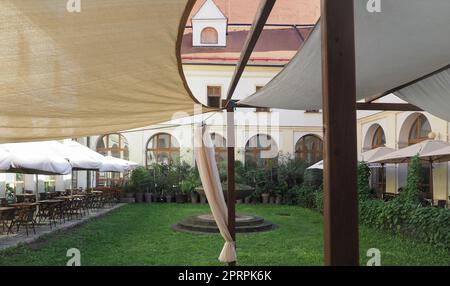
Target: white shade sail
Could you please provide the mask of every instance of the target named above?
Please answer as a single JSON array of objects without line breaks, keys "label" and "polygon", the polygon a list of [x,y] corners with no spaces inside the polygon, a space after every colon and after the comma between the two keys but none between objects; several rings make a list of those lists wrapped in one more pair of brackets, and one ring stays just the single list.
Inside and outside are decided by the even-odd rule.
[{"label": "white shade sail", "polygon": [[10,153],[6,150],[0,147],[0,171],[4,170],[8,170],[11,166],[11,158]]},{"label": "white shade sail", "polygon": [[2,144],[0,148],[9,151],[11,162],[10,168],[6,171],[32,174],[56,174],[63,175],[71,173],[72,168],[69,162],[63,157],[56,154],[51,146],[50,142],[43,141],[45,142],[18,143],[8,144]]},{"label": "white shade sail", "polygon": [[406,162],[410,159],[415,156],[424,157],[424,155],[429,154],[437,150],[440,150],[444,148],[450,147],[450,144],[446,142],[438,140],[426,140],[421,142],[398,150],[390,153],[384,156],[379,157],[374,159],[368,162],[379,163],[402,163]]},{"label": "white shade sail", "polygon": [[97,0],[81,1],[81,12],[71,12],[67,10],[67,1],[43,0],[24,1],[20,0],[1,0],[0,5],[0,72],[0,142],[5,143],[77,137],[106,133],[145,126],[194,113],[194,101],[186,87],[182,71],[179,52],[184,27],[191,7],[195,1],[183,0]]},{"label": "white shade sail", "polygon": [[[437,71],[450,64],[450,0],[381,0],[381,12],[370,13],[367,9],[367,1],[356,0],[354,4],[355,15],[356,88],[358,100],[384,94],[397,89],[415,81],[419,81],[411,86],[402,88],[397,94],[401,98],[445,119],[450,121],[450,76],[447,70],[423,80],[418,80]],[[280,74],[257,93],[244,99],[241,103],[255,106],[302,110],[322,108],[321,28],[318,23],[299,52]]]}]

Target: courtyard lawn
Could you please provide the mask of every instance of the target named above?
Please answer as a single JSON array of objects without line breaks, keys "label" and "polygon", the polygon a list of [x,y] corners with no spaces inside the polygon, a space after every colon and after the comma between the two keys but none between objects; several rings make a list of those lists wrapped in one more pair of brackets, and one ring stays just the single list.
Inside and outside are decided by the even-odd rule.
[{"label": "courtyard lawn", "polygon": [[[208,212],[208,205],[176,204],[131,204],[123,207],[102,218],[96,219],[70,230],[60,232],[49,235],[31,244],[17,247],[0,252],[0,265],[65,265],[67,260],[66,251],[70,248],[81,249],[81,265],[223,265],[216,260],[223,245],[223,239],[218,235],[207,235],[174,232],[169,226],[187,216]],[[280,226],[276,230],[257,234],[238,234],[237,239],[239,265],[323,265],[323,220],[321,214],[295,206],[253,205],[237,205],[238,212],[258,215]],[[360,227],[360,242],[361,264],[365,265],[367,261],[366,252],[369,248],[380,248],[382,265],[450,265],[450,255],[448,251],[434,248],[430,245],[403,238],[393,236],[366,228]]]}]

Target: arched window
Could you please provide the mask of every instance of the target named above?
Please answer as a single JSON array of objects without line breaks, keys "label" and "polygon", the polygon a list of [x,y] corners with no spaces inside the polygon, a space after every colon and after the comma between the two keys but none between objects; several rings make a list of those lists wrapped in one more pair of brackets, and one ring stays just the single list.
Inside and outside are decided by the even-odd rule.
[{"label": "arched window", "polygon": [[385,134],[381,126],[378,126],[373,136],[372,143],[372,149],[378,148],[380,147],[384,147],[386,143],[386,139]]},{"label": "arched window", "polygon": [[250,138],[246,145],[245,150],[245,163],[255,164],[260,167],[273,167],[274,163],[276,165],[278,161],[278,149],[276,144],[274,140],[268,135],[263,134],[259,134]]},{"label": "arched window", "polygon": [[[117,133],[104,135],[97,141],[96,151],[101,154],[105,156],[110,156],[126,160],[129,160],[129,145],[127,139],[123,135]],[[124,180],[124,175],[120,173],[97,172],[97,186],[109,186],[116,187],[122,185]]]},{"label": "arched window", "polygon": [[129,160],[129,146],[128,142],[124,136],[120,134],[114,133],[116,134],[110,134],[102,136],[98,141],[96,150],[99,153],[106,156],[110,156],[126,160]]},{"label": "arched window", "polygon": [[206,27],[208,28],[204,28],[201,33],[201,44],[218,44],[218,33],[215,29],[211,27]]},{"label": "arched window", "polygon": [[211,133],[211,137],[213,144],[215,148],[215,155],[216,161],[219,165],[223,162],[227,162],[227,152],[226,139],[221,136],[220,135],[215,133]]},{"label": "arched window", "polygon": [[414,121],[410,130],[409,135],[408,144],[411,145],[421,142],[427,139],[429,134],[432,130],[431,131],[431,126],[429,122],[425,116],[421,114]]},{"label": "arched window", "polygon": [[166,133],[160,133],[151,137],[147,144],[146,153],[146,165],[148,166],[152,164],[152,163],[171,164],[178,162],[180,157],[180,149],[179,144],[176,138]]},{"label": "arched window", "polygon": [[314,135],[306,135],[301,138],[296,144],[295,149],[296,158],[303,160],[309,163],[309,164],[313,164],[323,159],[323,141],[318,137]]},{"label": "arched window", "polygon": [[[383,168],[372,168],[370,174],[370,185],[375,191],[377,197],[381,199],[386,190],[386,170],[383,166]],[[375,149],[381,147],[385,147],[386,143],[386,139],[385,134],[383,129],[380,125],[376,124],[371,127],[372,130],[375,129],[372,136],[371,144],[370,148]]]}]

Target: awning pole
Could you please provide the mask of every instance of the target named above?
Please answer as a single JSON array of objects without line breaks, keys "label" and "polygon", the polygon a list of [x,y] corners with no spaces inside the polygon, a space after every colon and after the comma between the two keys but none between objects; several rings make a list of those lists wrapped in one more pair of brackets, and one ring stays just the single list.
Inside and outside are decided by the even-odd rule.
[{"label": "awning pole", "polygon": [[429,173],[430,178],[429,181],[429,186],[431,198],[431,206],[435,205],[434,204],[434,191],[433,174],[433,161],[431,157],[429,159],[430,170]]},{"label": "awning pole", "polygon": [[39,191],[38,186],[39,188],[38,174],[35,174],[35,178],[36,182],[35,183],[35,187],[36,201],[40,200],[39,199]]},{"label": "awning pole", "polygon": [[324,155],[324,247],[325,265],[334,266],[354,266],[359,265],[359,245],[358,232],[357,171],[356,96],[355,65],[354,19],[353,0],[322,0],[321,5],[322,56],[323,100]]},{"label": "awning pole", "polygon": [[[227,145],[228,143],[227,152],[227,168],[228,188],[227,195],[228,217],[228,227],[231,237],[236,244],[235,225],[235,206],[236,202],[235,189],[235,140],[234,112],[234,103],[231,101],[227,107]],[[231,262],[227,264],[230,266],[235,266],[237,262]]]}]

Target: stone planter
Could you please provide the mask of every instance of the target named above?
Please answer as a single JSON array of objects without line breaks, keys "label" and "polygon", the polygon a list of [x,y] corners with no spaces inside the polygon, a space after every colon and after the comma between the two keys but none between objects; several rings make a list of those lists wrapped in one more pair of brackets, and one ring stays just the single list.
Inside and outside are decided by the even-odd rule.
[{"label": "stone planter", "polygon": [[240,200],[236,200],[237,205],[238,204],[242,204],[243,203],[243,199],[238,199]]},{"label": "stone planter", "polygon": [[144,193],[136,193],[135,198],[136,198],[136,202],[138,203],[142,203],[144,200]]},{"label": "stone planter", "polygon": [[269,201],[270,204],[275,204],[275,196],[270,196]]},{"label": "stone planter", "polygon": [[167,203],[171,203],[172,201],[173,196],[171,195],[167,195],[165,196],[166,200]]},{"label": "stone planter", "polygon": [[[236,200],[243,199],[248,196],[250,196],[254,193],[254,188],[250,186],[241,184],[236,184],[235,187]],[[222,187],[225,200],[227,200],[227,192],[228,186],[226,183],[222,183]],[[195,189],[196,193],[197,191],[201,196],[204,195],[204,191],[202,186],[200,186]]]},{"label": "stone planter", "polygon": [[191,192],[190,197],[192,205],[193,204],[197,204],[199,199],[198,196],[199,195],[195,192]]},{"label": "stone planter", "polygon": [[251,197],[249,196],[247,197],[245,197],[244,202],[246,204],[250,204],[251,200]]},{"label": "stone planter", "polygon": [[145,200],[145,202],[150,203],[152,202],[152,197],[153,197],[151,193],[146,193],[144,194]]},{"label": "stone planter", "polygon": [[261,194],[262,199],[262,203],[264,204],[268,204],[269,202],[269,200],[270,194],[266,193],[262,193],[264,194]]},{"label": "stone planter", "polygon": [[187,201],[187,196],[184,194],[176,194],[175,197],[175,202],[178,203],[186,203]]},{"label": "stone planter", "polygon": [[275,199],[275,203],[277,204],[281,204],[282,200],[282,196],[278,194],[277,194]]},{"label": "stone planter", "polygon": [[200,194],[200,203],[202,204],[206,204],[206,196],[204,194]]},{"label": "stone planter", "polygon": [[135,198],[133,197],[123,197],[121,198],[120,198],[119,202],[122,203],[135,203]]}]

